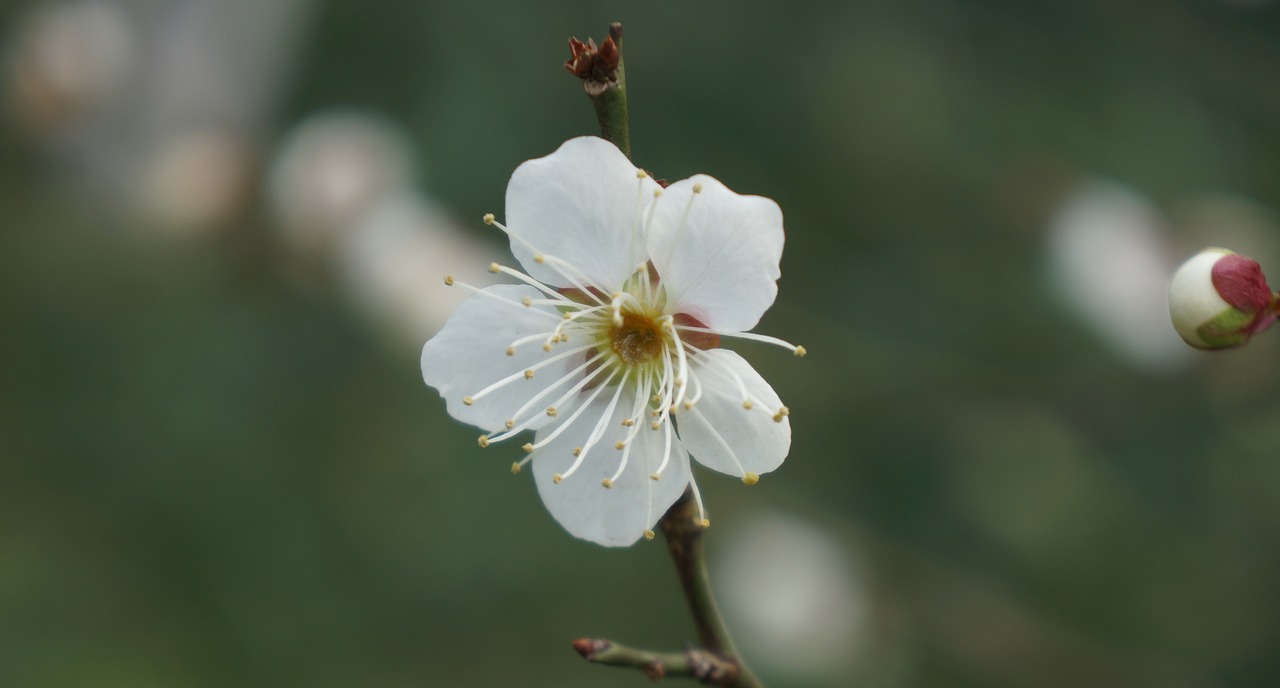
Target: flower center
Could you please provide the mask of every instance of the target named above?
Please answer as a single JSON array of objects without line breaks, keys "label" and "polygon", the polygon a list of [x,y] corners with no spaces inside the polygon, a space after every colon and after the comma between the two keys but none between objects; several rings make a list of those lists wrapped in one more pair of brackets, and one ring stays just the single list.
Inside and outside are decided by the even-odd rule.
[{"label": "flower center", "polygon": [[658,357],[663,352],[664,336],[659,326],[652,318],[637,313],[623,312],[621,326],[614,326],[609,329],[609,342],[612,349],[625,364],[633,366],[644,364]]}]

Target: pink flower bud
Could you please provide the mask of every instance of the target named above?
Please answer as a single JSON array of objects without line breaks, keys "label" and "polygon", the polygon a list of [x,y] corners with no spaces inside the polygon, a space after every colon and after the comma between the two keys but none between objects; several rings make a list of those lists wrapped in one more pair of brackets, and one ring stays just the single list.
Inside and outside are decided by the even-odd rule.
[{"label": "pink flower bud", "polygon": [[1254,334],[1268,328],[1275,320],[1276,296],[1271,291],[1257,262],[1225,249],[1209,247],[1185,262],[1174,275],[1169,288],[1170,315],[1177,333],[1191,346],[1203,349],[1218,349],[1239,346],[1247,342]]}]

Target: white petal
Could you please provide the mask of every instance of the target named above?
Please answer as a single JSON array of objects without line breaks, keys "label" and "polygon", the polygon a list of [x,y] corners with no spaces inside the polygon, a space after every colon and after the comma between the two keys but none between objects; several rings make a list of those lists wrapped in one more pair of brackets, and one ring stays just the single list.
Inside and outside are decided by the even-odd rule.
[{"label": "white petal", "polygon": [[[680,439],[695,460],[713,470],[740,477],[749,472],[759,475],[776,469],[785,459],[790,447],[791,431],[788,416],[775,423],[773,416],[783,404],[769,384],[737,353],[723,349],[714,349],[697,355],[692,360],[694,373],[702,387],[702,396],[691,409],[681,409],[677,417]],[[754,401],[751,409],[744,408],[743,386]],[[725,369],[731,370],[742,382],[741,386]]]},{"label": "white petal", "polygon": [[[649,251],[667,293],[669,313],[685,312],[695,316],[709,327],[725,331],[746,331],[755,326],[764,312],[773,302],[777,292],[776,281],[780,275],[779,264],[784,242],[782,214],[778,205],[769,198],[736,194],[715,179],[703,174],[671,185],[657,202],[648,241]],[[701,193],[693,193],[698,184]]]},{"label": "white petal", "polygon": [[[663,462],[665,428],[653,431],[647,426],[642,427],[634,439],[626,470],[609,488],[603,487],[602,480],[613,477],[623,453],[614,443],[625,438],[629,429],[621,425],[634,402],[627,390],[606,423],[604,435],[588,453],[582,465],[557,485],[553,475],[566,473],[575,460],[572,449],[584,446],[607,407],[614,390],[609,388],[590,404],[576,422],[561,435],[537,452],[533,459],[533,472],[540,496],[553,517],[573,536],[607,546],[627,546],[637,541],[647,529],[651,529],[683,492],[690,480],[688,457],[672,432],[670,461],[657,482],[649,477]],[[539,440],[555,429],[548,427],[539,431]]]},{"label": "white petal", "polygon": [[[652,202],[657,185],[650,177],[637,178],[637,169],[613,144],[593,136],[568,140],[553,154],[523,163],[514,171],[506,192],[506,219],[508,229],[544,254],[563,259],[612,293],[646,260],[640,237],[641,210]],[[573,284],[544,263],[537,263],[529,247],[513,238],[511,249],[527,273],[546,284],[569,288]]]},{"label": "white petal", "polygon": [[[535,288],[522,285],[495,285],[473,294],[460,304],[440,332],[426,343],[422,351],[421,364],[424,380],[445,398],[448,411],[454,418],[489,431],[499,431],[524,403],[585,362],[587,353],[571,356],[536,370],[532,380],[521,377],[467,405],[462,401],[503,378],[534,368],[538,364],[586,343],[577,339],[555,344],[550,353],[543,351],[541,340],[517,346],[514,356],[505,355],[508,345],[519,338],[539,333],[550,333],[561,317],[548,307],[525,307],[519,303],[522,297],[543,298]],[[571,380],[547,396],[549,400],[545,406],[572,387]],[[541,412],[531,429],[545,425],[550,419]],[[500,301],[493,295],[516,303]]]}]

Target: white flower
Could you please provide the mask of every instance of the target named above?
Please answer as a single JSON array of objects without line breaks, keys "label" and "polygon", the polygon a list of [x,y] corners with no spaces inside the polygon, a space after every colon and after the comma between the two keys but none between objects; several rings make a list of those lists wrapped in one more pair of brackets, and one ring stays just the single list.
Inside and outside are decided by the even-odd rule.
[{"label": "white flower", "polygon": [[735,194],[715,179],[700,175],[662,188],[607,141],[586,136],[568,141],[548,157],[525,162],[515,170],[507,189],[507,226],[484,219],[509,234],[512,250],[525,272],[493,263],[490,268],[522,282],[476,290],[424,348],[421,361],[425,381],[439,390],[454,418],[482,427],[481,447],[507,441],[530,429],[537,433],[513,472],[532,460],[535,483],[548,510],[572,535],[605,545],[624,546],[653,536],[653,525],[689,485],[707,524],[688,458],[752,484],[782,463],[790,447],[789,412],[767,382],[737,353],[716,347],[723,335],[777,344],[803,356],[804,349],[771,337],[748,333],[774,299],[784,238],[781,211],[771,199]]}]

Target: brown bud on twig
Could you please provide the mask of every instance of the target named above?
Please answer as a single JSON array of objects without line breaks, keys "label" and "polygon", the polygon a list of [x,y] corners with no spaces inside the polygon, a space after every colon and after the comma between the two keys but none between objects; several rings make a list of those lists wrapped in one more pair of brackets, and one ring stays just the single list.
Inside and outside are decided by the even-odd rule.
[{"label": "brown bud on twig", "polygon": [[569,40],[571,56],[565,63],[566,70],[585,81],[584,86],[589,94],[597,94],[618,81],[618,70],[621,59],[620,45],[621,35],[621,25],[616,23],[610,27],[610,35],[597,47],[593,39],[589,39],[585,44],[574,37]]}]

